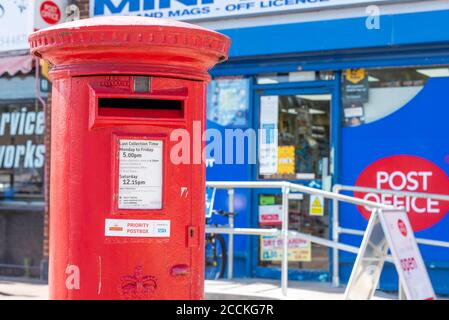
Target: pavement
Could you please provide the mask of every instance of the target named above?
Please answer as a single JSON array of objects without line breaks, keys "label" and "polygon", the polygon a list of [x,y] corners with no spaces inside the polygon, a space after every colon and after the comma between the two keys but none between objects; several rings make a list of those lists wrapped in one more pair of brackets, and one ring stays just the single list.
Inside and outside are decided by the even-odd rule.
[{"label": "pavement", "polygon": [[[286,298],[282,294],[279,280],[253,279],[238,279],[234,280],[206,280],[205,285],[205,300],[281,300],[285,299],[290,300],[342,300],[344,295],[344,287],[335,288],[329,283],[297,281],[289,281],[288,292]],[[39,280],[23,278],[10,278],[0,277],[0,300],[44,300],[48,299],[48,284]],[[377,291],[375,299],[397,299],[397,295]]]},{"label": "pavement", "polygon": [[37,280],[25,278],[18,278],[0,277],[0,300],[48,300],[48,287],[47,283]]},{"label": "pavement", "polygon": [[[218,280],[216,281],[206,280],[205,285],[205,298],[208,300],[343,300],[344,296],[345,287],[333,287],[330,283],[301,281],[289,281],[288,285],[287,296],[283,296],[282,293],[279,280],[255,279],[238,279],[234,280]],[[377,291],[374,300],[386,300],[397,299],[397,294],[391,294]]]}]

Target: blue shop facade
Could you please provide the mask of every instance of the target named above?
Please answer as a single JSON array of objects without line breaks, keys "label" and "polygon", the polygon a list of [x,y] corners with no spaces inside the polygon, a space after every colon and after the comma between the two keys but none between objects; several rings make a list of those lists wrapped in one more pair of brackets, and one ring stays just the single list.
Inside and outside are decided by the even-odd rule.
[{"label": "blue shop facade", "polygon": [[[287,181],[329,190],[336,184],[392,190],[449,194],[449,3],[443,1],[271,1],[272,8],[264,13],[259,2],[238,2],[213,0],[204,2],[172,1],[172,8],[187,8],[189,13],[179,19],[212,28],[229,36],[232,41],[229,60],[213,69],[208,92],[207,127],[223,132],[227,129],[275,129],[276,137],[258,134],[256,148],[259,158],[256,162],[226,163],[225,159],[209,158],[207,162],[207,181]],[[406,206],[416,237],[449,242],[449,203],[430,199],[356,192],[356,196],[386,203]],[[252,236],[235,236],[234,277],[280,278],[280,260],[277,240]],[[236,226],[260,228],[280,227],[281,191],[273,189],[235,190]],[[332,253],[328,248],[293,239],[289,267],[289,280],[331,281],[333,268]],[[303,196],[289,203],[289,229],[332,239],[332,203]],[[436,292],[449,295],[449,248],[419,245]],[[115,1],[91,0],[91,15],[129,14],[168,17],[169,1],[164,8],[146,10],[132,5],[134,1]],[[367,225],[367,209],[341,203],[339,224],[342,228],[364,230]],[[339,276],[342,283],[347,283],[355,258],[355,254],[339,251]],[[397,275],[392,264],[386,264],[382,273],[380,287],[386,290],[397,290]],[[227,191],[217,190],[213,208],[227,210]],[[358,235],[340,234],[340,242],[359,246],[362,238]],[[227,219],[217,218],[214,223],[225,224]],[[343,192],[351,196],[354,192]]]}]

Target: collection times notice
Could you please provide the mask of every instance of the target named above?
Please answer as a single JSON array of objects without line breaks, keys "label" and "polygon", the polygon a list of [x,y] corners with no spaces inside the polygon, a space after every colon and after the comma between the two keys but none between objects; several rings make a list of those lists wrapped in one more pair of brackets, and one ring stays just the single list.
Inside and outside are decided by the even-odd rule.
[{"label": "collection times notice", "polygon": [[119,163],[119,181],[118,204],[119,209],[162,209],[162,164],[163,142],[160,140],[149,140],[119,139],[120,150]]}]

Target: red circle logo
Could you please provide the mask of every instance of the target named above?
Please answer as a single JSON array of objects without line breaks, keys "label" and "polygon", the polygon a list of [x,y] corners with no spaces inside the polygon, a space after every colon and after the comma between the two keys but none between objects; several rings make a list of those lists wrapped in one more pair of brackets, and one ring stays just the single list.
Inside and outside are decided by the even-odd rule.
[{"label": "red circle logo", "polygon": [[56,24],[60,21],[61,17],[61,12],[58,6],[58,5],[51,1],[45,1],[41,4],[40,9],[40,13],[42,18],[46,23],[51,24],[51,25]]},{"label": "red circle logo", "polygon": [[[429,160],[417,156],[405,155],[396,155],[383,158],[374,162],[364,169],[357,179],[356,186],[390,190],[401,191],[447,194],[449,193],[449,179],[445,172],[439,167]],[[445,216],[449,210],[449,202],[432,199],[387,194],[359,192],[355,192],[353,196],[376,202],[405,208],[408,214],[412,228],[415,232],[428,228],[439,222]],[[367,220],[371,213],[366,207],[358,206],[358,209]]]},{"label": "red circle logo", "polygon": [[407,236],[407,228],[404,222],[400,219],[398,219],[397,224],[399,230],[404,237]]}]

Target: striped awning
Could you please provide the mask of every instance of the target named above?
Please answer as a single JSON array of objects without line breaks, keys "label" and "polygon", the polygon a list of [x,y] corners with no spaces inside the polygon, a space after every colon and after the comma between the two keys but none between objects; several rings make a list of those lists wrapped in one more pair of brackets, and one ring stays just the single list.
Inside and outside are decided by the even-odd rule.
[{"label": "striped awning", "polygon": [[19,73],[27,74],[32,70],[33,64],[33,59],[31,55],[20,55],[18,56],[14,56],[0,57],[0,76],[3,76],[5,73],[13,76]]}]

